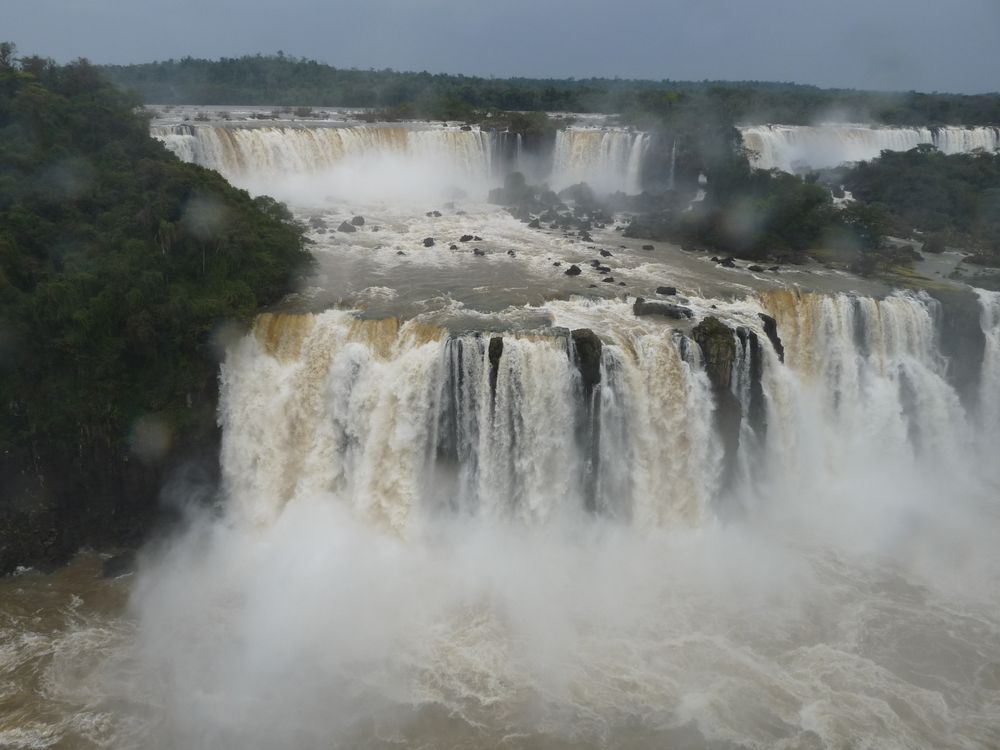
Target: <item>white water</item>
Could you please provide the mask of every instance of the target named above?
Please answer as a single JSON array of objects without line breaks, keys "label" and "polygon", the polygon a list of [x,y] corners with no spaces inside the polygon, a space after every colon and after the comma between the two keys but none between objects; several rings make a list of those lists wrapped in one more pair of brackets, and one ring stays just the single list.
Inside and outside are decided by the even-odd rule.
[{"label": "white water", "polygon": [[811,168],[833,167],[846,162],[855,162],[877,158],[882,150],[907,151],[921,144],[932,144],[945,154],[965,153],[980,149],[991,153],[1000,146],[1000,127],[969,127],[949,126],[936,128],[875,126],[850,124],[825,124],[814,126],[760,125],[740,128],[745,146],[755,153],[754,165],[765,170],[774,168],[790,172]]},{"label": "white water", "polygon": [[632,194],[641,192],[641,178],[642,162],[650,140],[649,134],[615,129],[579,128],[568,128],[557,131],[551,180],[554,189],[560,190],[573,184],[585,182],[602,194],[619,191]]},{"label": "white water", "polygon": [[[535,166],[522,149],[520,135],[478,129],[464,130],[457,126],[395,125],[322,125],[240,126],[209,123],[154,125],[151,133],[182,159],[215,169],[231,181],[254,192],[266,192],[299,204],[328,196],[371,202],[433,197],[448,199],[458,190],[483,198],[489,187],[500,184],[506,168],[534,173]],[[611,129],[577,128],[557,131],[552,173],[537,175],[559,190],[584,180],[599,192],[640,193],[642,161],[649,143],[649,135]]]},{"label": "white water", "polygon": [[[225,522],[203,525],[147,570],[136,592],[140,643],[131,691],[160,707],[153,737],[170,747],[492,746],[518,736],[526,746],[707,746],[710,742],[750,747],[993,747],[1000,738],[1000,625],[996,471],[977,469],[977,419],[963,410],[937,353],[934,303],[910,294],[884,299],[781,293],[722,305],[716,313],[760,337],[767,426],[733,493],[719,486],[720,453],[708,386],[695,345],[656,321],[636,320],[625,302],[555,301],[544,306],[555,328],[540,334],[506,333],[492,391],[487,336],[455,334],[414,322],[358,321],[348,312],[262,317],[255,331],[232,348],[223,369],[223,456],[228,502]],[[605,339],[601,381],[588,408],[562,327],[589,326]],[[780,363],[758,324],[762,308],[776,315],[787,361]],[[595,476],[596,512],[585,511],[583,476]],[[719,517],[743,507],[745,519],[723,525]],[[747,399],[746,371],[733,390]]]},{"label": "white water", "polygon": [[[75,587],[87,601],[66,607],[62,629],[40,625],[36,598],[0,617],[0,697],[19,709],[0,713],[0,746],[270,750],[274,748],[505,747],[995,748],[1000,745],[999,472],[991,454],[1000,418],[1000,295],[983,292],[981,326],[987,339],[978,396],[967,410],[946,379],[948,364],[939,354],[936,304],[921,295],[796,294],[734,275],[724,288],[743,296],[718,300],[698,291],[704,280],[663,253],[618,248],[614,232],[594,232],[629,291],[676,281],[699,320],[709,314],[758,337],[759,350],[738,347],[732,386],[744,416],[734,484],[725,488],[716,406],[689,324],[634,316],[630,298],[570,296],[589,288],[552,266],[552,258],[582,263],[595,252],[469,204],[470,214],[430,217],[385,209],[380,232],[314,234],[318,255],[337,253],[324,284],[398,302],[411,319],[360,320],[349,310],[261,316],[250,334],[231,344],[221,371],[224,497],[217,512],[191,511],[187,533],[146,553],[125,617],[83,612],[98,596]],[[567,329],[591,328],[603,341],[600,385],[585,398]],[[487,256],[421,245],[428,234],[449,238],[468,229],[483,233]],[[763,333],[759,311],[774,315],[786,350],[783,364]],[[483,311],[456,302],[462,285],[474,286]],[[489,343],[504,339],[492,387]],[[765,427],[748,420],[761,396]],[[759,396],[755,396],[753,357],[760,359]],[[496,333],[469,333],[470,318]]]}]

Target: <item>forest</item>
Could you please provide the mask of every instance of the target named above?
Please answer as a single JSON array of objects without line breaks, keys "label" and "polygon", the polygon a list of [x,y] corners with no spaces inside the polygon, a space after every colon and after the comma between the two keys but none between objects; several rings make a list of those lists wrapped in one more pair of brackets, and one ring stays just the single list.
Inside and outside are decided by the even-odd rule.
[{"label": "forest", "polygon": [[136,92],[143,102],[161,104],[352,107],[382,109],[404,108],[416,116],[433,118],[464,113],[468,109],[618,113],[637,121],[649,115],[677,117],[686,112],[703,114],[708,111],[736,123],[775,122],[798,125],[831,118],[902,125],[989,124],[1000,122],[1000,95],[968,95],[828,89],[791,83],[607,79],[599,78],[567,79],[494,78],[422,72],[345,69],[280,53],[272,55],[257,55],[211,60],[191,58],[102,68],[109,78],[120,86]]},{"label": "forest", "polygon": [[[0,378],[3,417],[0,421],[0,475],[4,496],[35,497],[37,505],[0,507],[0,532],[25,514],[42,518],[53,505],[72,504],[55,531],[47,526],[38,533],[69,534],[70,517],[83,526],[102,518],[94,533],[114,535],[117,523],[127,526],[144,499],[130,476],[134,466],[159,464],[173,451],[214,432],[218,361],[213,345],[222,324],[239,325],[289,292],[309,258],[302,231],[282,204],[235,189],[216,173],[180,161],[149,135],[147,118],[137,113],[136,101],[108,82],[98,69],[83,60],[63,67],[37,57],[15,58],[11,44],[0,48]],[[100,515],[90,504],[111,503]]]}]

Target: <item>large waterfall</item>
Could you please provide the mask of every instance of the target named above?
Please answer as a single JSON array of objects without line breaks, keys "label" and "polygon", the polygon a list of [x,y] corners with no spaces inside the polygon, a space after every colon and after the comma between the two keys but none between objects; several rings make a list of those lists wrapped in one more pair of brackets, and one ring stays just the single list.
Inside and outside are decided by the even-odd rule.
[{"label": "large waterfall", "polygon": [[822,168],[877,158],[882,150],[907,151],[921,144],[931,144],[946,154],[965,153],[980,149],[991,153],[1000,146],[1000,127],[970,127],[946,126],[933,128],[876,126],[845,124],[826,124],[814,126],[759,125],[740,128],[745,146],[753,152],[755,166],[765,169],[778,169],[791,172],[809,168]]},{"label": "large waterfall", "polygon": [[552,171],[535,175],[537,167],[523,150],[520,135],[507,132],[456,126],[357,124],[340,126],[289,124],[274,126],[198,123],[153,125],[151,133],[181,158],[216,170],[234,182],[254,190],[272,192],[292,177],[312,177],[313,192],[369,192],[382,198],[392,197],[392,188],[401,186],[421,197],[438,188],[458,189],[477,194],[500,182],[506,170],[525,170],[543,180],[549,180],[557,191],[584,180],[600,192],[640,193],[642,161],[650,140],[648,134],[597,128],[570,128],[556,131]]},{"label": "large waterfall", "polygon": [[[659,327],[620,328],[604,323],[595,383],[583,376],[574,336],[565,333],[452,334],[443,329],[395,320],[357,320],[349,312],[331,311],[316,315],[264,315],[224,367],[224,466],[232,497],[248,517],[270,524],[295,499],[344,503],[400,534],[426,513],[448,512],[534,525],[592,510],[639,526],[699,525],[720,511],[723,439],[712,416],[720,407],[706,375],[698,344],[681,332]],[[937,350],[937,303],[926,297],[901,293],[880,300],[844,295],[805,295],[771,292],[733,312],[733,369],[729,386],[744,418],[739,463],[744,474],[736,494],[744,504],[762,487],[777,495],[808,491],[821,498],[828,483],[903,469],[918,474],[956,471],[973,457],[979,419],[967,413],[947,378],[948,362]],[[982,324],[988,340],[982,374],[982,409],[995,416],[1000,326],[995,295],[984,295]],[[549,303],[554,322],[574,325],[586,317],[616,319],[626,303]],[[783,346],[784,365],[768,338],[758,313],[774,314]]]},{"label": "large waterfall", "polygon": [[[281,189],[309,233],[317,268],[298,292],[242,329],[228,323],[205,337],[220,354],[220,480],[205,483],[195,467],[181,466],[164,489],[175,533],[144,550],[136,576],[112,582],[96,579],[94,566],[0,580],[0,654],[0,746],[218,750],[443,748],[970,748],[1000,748],[1000,464],[1000,293],[951,286],[933,293],[902,291],[815,265],[763,273],[719,267],[704,254],[626,237],[609,223],[581,234],[526,223],[474,196],[439,199],[433,188],[497,182],[496,161],[518,151],[516,138],[481,131],[403,126],[265,127],[200,122],[157,132],[176,152],[263,193]],[[562,132],[552,182],[611,176],[605,190],[637,180],[644,135],[581,128]]]}]

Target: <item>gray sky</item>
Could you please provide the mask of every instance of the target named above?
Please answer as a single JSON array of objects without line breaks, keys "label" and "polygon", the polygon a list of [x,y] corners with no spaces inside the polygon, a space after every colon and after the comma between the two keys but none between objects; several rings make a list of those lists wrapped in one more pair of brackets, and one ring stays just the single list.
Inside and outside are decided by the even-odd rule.
[{"label": "gray sky", "polygon": [[616,0],[353,0],[0,0],[0,37],[16,42],[21,52],[53,57],[62,62],[82,55],[98,63],[140,62],[188,55],[211,58],[281,50],[343,67],[372,67],[503,76],[513,75],[567,77],[609,76],[684,79],[750,79],[792,81],[829,86],[975,93],[1000,90],[1000,0]]}]

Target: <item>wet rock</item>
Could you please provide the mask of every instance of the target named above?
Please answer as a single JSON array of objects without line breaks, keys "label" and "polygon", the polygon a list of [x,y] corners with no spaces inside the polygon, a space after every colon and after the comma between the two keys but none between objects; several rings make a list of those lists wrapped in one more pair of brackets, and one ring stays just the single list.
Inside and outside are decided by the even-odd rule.
[{"label": "wet rock", "polygon": [[673,296],[677,294],[677,290],[676,287],[670,286],[661,286],[656,288],[656,293],[662,295],[669,296]]},{"label": "wet rock", "polygon": [[423,246],[429,248],[435,246],[435,241],[433,237],[428,237],[423,239]]},{"label": "wet rock", "polygon": [[728,257],[718,261],[719,265],[728,268],[735,268],[737,267],[735,259],[736,258]]},{"label": "wet rock", "polygon": [[626,283],[623,281],[619,281],[618,284],[620,286],[626,286]]},{"label": "wet rock", "polygon": [[577,276],[581,274],[581,270],[578,265],[572,264],[564,273],[569,276]]},{"label": "wet rock", "polygon": [[602,265],[601,261],[595,259],[588,262],[592,267],[596,269],[601,267]]},{"label": "wet rock", "polygon": [[482,241],[482,237],[478,236],[479,235],[474,235],[472,239],[475,241]]},{"label": "wet rock", "polygon": [[573,347],[574,360],[580,374],[585,396],[589,396],[592,392],[594,387],[601,382],[601,360],[603,343],[600,338],[590,329],[576,329],[571,332],[571,339]]},{"label": "wet rock", "polygon": [[351,220],[351,224],[357,227],[363,226],[365,223],[364,217],[360,215],[355,215]]},{"label": "wet rock", "polygon": [[642,245],[642,250],[649,251],[653,250],[655,249],[654,245],[650,244],[645,244],[647,245]]},{"label": "wet rock", "polygon": [[670,303],[654,301],[648,301],[641,297],[637,298],[633,306],[633,313],[637,316],[658,315],[677,320],[685,319],[689,319],[693,317],[693,312],[688,308],[678,305]]},{"label": "wet rock", "polygon": [[449,247],[450,250],[456,250],[458,249],[458,245],[454,244],[449,245]]},{"label": "wet rock", "polygon": [[602,257],[612,257],[612,253],[611,252],[604,249],[601,249],[599,252]]},{"label": "wet rock", "polygon": [[396,252],[397,257],[398,256],[405,256],[406,254],[404,251],[400,250]]},{"label": "wet rock", "polygon": [[775,318],[763,313],[758,314],[764,325],[764,330],[765,334],[771,343],[781,362],[784,362],[784,350],[783,345],[778,334],[777,325]]},{"label": "wet rock", "polygon": [[542,226],[539,219],[534,219],[529,221],[527,225],[529,228],[538,229]]},{"label": "wet rock", "polygon": [[435,210],[426,213],[427,218],[428,217],[432,217],[436,218],[442,216],[442,212]]},{"label": "wet rock", "polygon": [[352,233],[357,231],[356,226],[351,223],[344,221],[338,227],[338,231],[346,233]]},{"label": "wet rock", "polygon": [[481,248],[473,248],[473,254],[476,256],[482,257],[486,255],[486,251],[479,249]]},{"label": "wet rock", "polygon": [[706,374],[711,384],[716,408],[714,415],[718,432],[723,442],[724,458],[723,487],[730,486],[735,475],[742,417],[742,409],[739,400],[731,389],[733,367],[736,357],[736,340],[733,330],[711,315],[698,323],[690,334],[701,350]]},{"label": "wet rock", "polygon": [[488,376],[491,393],[495,394],[499,364],[503,350],[503,339],[499,336],[495,336],[490,339],[488,347],[488,359],[490,367]]},{"label": "wet rock", "polygon": [[597,267],[596,265],[596,270],[602,273],[608,273],[611,271],[610,267],[603,265],[598,265]]},{"label": "wet rock", "polygon": [[470,132],[472,129],[472,127],[468,125],[464,125],[460,127],[460,130],[466,132]]},{"label": "wet rock", "polygon": [[468,242],[473,240],[474,239],[473,235],[465,234],[460,237],[459,241],[465,243],[463,242]]},{"label": "wet rock", "polygon": [[602,279],[602,282],[607,283],[614,283],[615,279],[612,277],[606,277]]},{"label": "wet rock", "polygon": [[780,271],[780,266],[776,265],[772,266],[767,269],[772,272],[776,272]]},{"label": "wet rock", "polygon": [[555,267],[559,267],[563,264],[561,262],[557,261],[552,264]]},{"label": "wet rock", "polygon": [[752,272],[758,273],[764,271],[764,267],[755,264],[753,265],[748,266],[748,270]]},{"label": "wet rock", "polygon": [[516,253],[514,250],[510,249],[508,250],[507,251],[507,255],[511,257],[516,257]]}]

